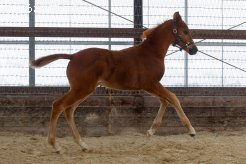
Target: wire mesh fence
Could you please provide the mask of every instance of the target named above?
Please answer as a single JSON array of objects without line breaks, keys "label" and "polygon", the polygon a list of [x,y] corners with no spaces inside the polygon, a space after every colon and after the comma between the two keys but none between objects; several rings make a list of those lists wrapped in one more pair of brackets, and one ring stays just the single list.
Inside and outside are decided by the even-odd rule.
[{"label": "wire mesh fence", "polygon": [[[76,27],[81,28],[133,28],[134,24],[146,28],[152,27],[170,18],[175,11],[179,11],[191,29],[222,29],[245,30],[246,26],[245,20],[246,16],[246,1],[240,0],[216,0],[200,1],[192,0],[188,1],[176,0],[177,1],[169,0],[164,1],[160,0],[151,1],[149,0],[138,0],[139,4],[131,0],[122,1],[118,0],[99,1],[95,0],[35,0],[2,0],[0,3],[1,14],[0,27],[29,27],[31,21],[35,27],[65,27],[72,28]],[[183,52],[177,52],[167,56],[165,60],[166,70],[164,77],[161,81],[165,86],[214,87],[246,87],[246,73],[219,61],[199,53],[194,56],[188,56]],[[30,74],[29,62],[30,58],[30,42],[29,37],[0,37],[0,68],[1,86],[26,86],[30,85],[30,78],[35,79],[35,86],[67,86],[66,71],[67,61],[59,60],[41,69],[35,70],[35,74]],[[59,37],[35,37],[34,46],[35,58],[55,53],[73,53],[79,50],[91,47],[107,48],[117,50],[131,46],[135,43],[133,38],[121,38]],[[229,63],[246,70],[245,60],[246,61],[245,51],[246,40],[207,39],[198,44],[200,50]],[[142,17],[138,17],[139,20],[134,20],[134,7],[138,7],[142,7]],[[178,49],[170,47],[167,54],[172,53]],[[34,20],[30,19],[30,14],[35,16]]]}]

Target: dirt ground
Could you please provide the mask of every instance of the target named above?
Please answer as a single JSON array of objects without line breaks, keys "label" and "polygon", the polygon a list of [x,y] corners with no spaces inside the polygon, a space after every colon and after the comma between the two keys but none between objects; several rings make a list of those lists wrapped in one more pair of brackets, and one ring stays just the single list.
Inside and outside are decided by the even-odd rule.
[{"label": "dirt ground", "polygon": [[46,137],[38,135],[4,132],[0,132],[0,164],[37,164],[41,163],[48,164],[75,164],[79,163],[88,164],[122,164],[164,164],[168,163],[183,164],[231,164],[246,164],[246,131],[224,131],[215,133],[209,132],[199,132],[194,139],[186,134],[165,136],[154,136],[148,139],[145,135],[132,132],[118,136],[90,137],[82,138],[91,147],[92,151],[89,153],[82,152],[79,146],[74,143],[72,137],[57,138],[64,151],[60,154],[56,154],[51,147],[47,144]]}]

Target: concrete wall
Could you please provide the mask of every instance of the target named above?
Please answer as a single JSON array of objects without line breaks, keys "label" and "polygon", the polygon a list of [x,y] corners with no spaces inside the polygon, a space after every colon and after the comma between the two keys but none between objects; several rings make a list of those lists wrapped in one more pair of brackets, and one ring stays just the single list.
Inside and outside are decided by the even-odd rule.
[{"label": "concrete wall", "polygon": [[[110,91],[103,88],[97,88],[97,90],[85,101],[79,106],[75,113],[75,121],[82,135],[91,136],[96,136],[125,133],[131,131],[145,133],[151,125],[154,118],[159,108],[159,102],[156,98],[152,97],[145,93],[140,91]],[[234,129],[239,130],[246,127],[246,88],[168,88],[178,96],[185,112],[193,125],[198,130],[217,130]],[[68,90],[68,88],[58,87],[37,87],[33,88],[23,87],[0,87],[0,131],[4,130],[31,133],[47,134],[52,101],[59,97]],[[186,132],[186,130],[182,125],[174,109],[168,106],[162,126],[157,133],[162,135],[180,133]],[[58,136],[70,134],[63,114],[58,123]],[[110,100],[109,92],[112,96]]]}]

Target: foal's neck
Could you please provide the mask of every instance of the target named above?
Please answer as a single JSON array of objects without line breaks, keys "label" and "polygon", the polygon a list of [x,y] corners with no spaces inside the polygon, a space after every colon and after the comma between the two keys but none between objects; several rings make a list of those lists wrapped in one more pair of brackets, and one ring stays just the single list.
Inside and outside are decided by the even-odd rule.
[{"label": "foal's neck", "polygon": [[172,42],[173,38],[172,33],[172,24],[171,20],[170,20],[161,24],[157,27],[156,28],[149,36],[144,42],[143,45],[148,47],[152,52],[160,58],[164,59],[165,56],[169,47]]}]

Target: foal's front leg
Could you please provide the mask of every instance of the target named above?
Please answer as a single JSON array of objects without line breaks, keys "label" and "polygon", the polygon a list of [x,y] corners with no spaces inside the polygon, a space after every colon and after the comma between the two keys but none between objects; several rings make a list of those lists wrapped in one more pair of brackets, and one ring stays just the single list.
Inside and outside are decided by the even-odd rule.
[{"label": "foal's front leg", "polygon": [[151,127],[147,132],[147,136],[152,136],[161,125],[164,114],[166,110],[166,108],[168,104],[169,103],[165,100],[160,100],[160,104],[161,102],[159,110],[153,122]]},{"label": "foal's front leg", "polygon": [[189,120],[184,112],[176,95],[169,91],[159,83],[157,83],[150,89],[146,90],[146,91],[155,96],[160,98],[161,100],[165,100],[171,105],[174,107],[181,121],[185,127],[189,130],[189,134],[192,136],[195,136],[196,133],[195,130],[192,126]]}]

